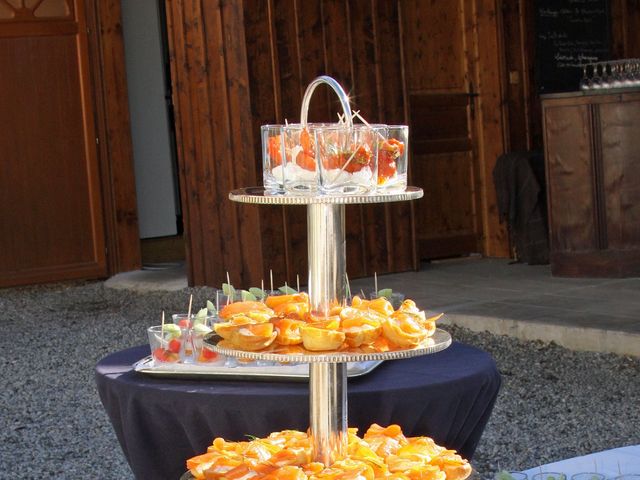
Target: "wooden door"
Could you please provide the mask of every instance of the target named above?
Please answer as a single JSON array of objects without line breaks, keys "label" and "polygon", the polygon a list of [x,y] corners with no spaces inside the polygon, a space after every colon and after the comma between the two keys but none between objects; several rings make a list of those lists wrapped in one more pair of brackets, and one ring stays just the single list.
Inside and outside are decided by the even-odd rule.
[{"label": "wooden door", "polygon": [[83,0],[0,0],[0,106],[0,249],[0,286],[78,278],[93,278],[106,276],[104,229],[96,148],[96,139],[88,54],[87,28]]},{"label": "wooden door", "polygon": [[499,80],[500,61],[497,45],[498,34],[494,3],[483,0],[457,0],[449,2],[414,0],[404,0],[400,2],[404,69],[407,106],[411,136],[410,183],[423,187],[425,194],[415,207],[415,220],[418,256],[422,259],[449,257],[478,252],[491,255],[500,250],[505,238],[492,238],[497,222],[495,199],[490,173],[503,144],[501,125]]}]

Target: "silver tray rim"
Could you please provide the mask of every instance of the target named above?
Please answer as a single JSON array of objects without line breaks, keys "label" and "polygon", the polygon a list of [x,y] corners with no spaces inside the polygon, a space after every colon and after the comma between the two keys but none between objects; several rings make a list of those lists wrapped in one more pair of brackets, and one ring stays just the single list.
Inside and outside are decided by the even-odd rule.
[{"label": "silver tray rim", "polygon": [[221,339],[214,331],[204,337],[204,341],[216,352],[227,356],[241,357],[250,359],[287,362],[332,363],[359,362],[377,360],[390,360],[407,358],[436,353],[449,347],[452,342],[452,336],[447,332],[438,328],[429,339],[430,343],[411,349],[397,350],[385,352],[365,353],[324,352],[297,354],[281,354],[266,352],[255,352],[236,350],[218,346],[217,344]]},{"label": "silver tray rim", "polygon": [[[150,376],[164,378],[199,379],[257,380],[282,380],[306,382],[309,378],[308,368],[297,372],[290,366],[285,365],[279,366],[275,365],[262,367],[258,366],[247,367],[242,365],[227,367],[223,365],[180,364],[180,368],[172,368],[165,366],[156,369],[153,364],[153,357],[149,355],[139,360],[133,364],[134,371]],[[372,360],[370,361],[352,362],[347,367],[347,378],[355,378],[366,375],[378,367],[384,361],[380,360]],[[283,372],[276,372],[280,368]]]},{"label": "silver tray rim", "polygon": [[413,200],[421,198],[424,194],[422,188],[411,186],[406,187],[405,191],[372,192],[364,194],[316,194],[312,195],[280,193],[269,193],[265,191],[264,187],[258,186],[253,187],[248,187],[232,190],[229,194],[229,199],[237,202],[255,204],[289,205],[332,204],[364,204],[393,202]]}]

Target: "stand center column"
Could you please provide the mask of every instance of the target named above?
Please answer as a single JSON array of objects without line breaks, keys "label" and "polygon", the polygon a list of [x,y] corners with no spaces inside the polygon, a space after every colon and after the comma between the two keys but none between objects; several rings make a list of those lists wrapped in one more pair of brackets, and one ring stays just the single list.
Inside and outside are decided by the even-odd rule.
[{"label": "stand center column", "polygon": [[[346,296],[345,284],[346,278],[345,211],[344,204],[309,204],[307,213],[308,251],[309,273],[308,285],[311,313],[320,316],[327,316],[332,306],[342,304]],[[347,447],[347,380],[345,363],[311,363],[309,367],[310,428],[315,460],[328,465],[345,456]]]}]

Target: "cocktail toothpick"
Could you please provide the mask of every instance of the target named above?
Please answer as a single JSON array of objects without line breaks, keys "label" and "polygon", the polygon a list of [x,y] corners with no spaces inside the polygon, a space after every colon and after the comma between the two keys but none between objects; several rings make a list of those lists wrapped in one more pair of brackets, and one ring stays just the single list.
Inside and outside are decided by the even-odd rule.
[{"label": "cocktail toothpick", "polygon": [[[356,117],[360,119],[365,125],[373,130],[372,126],[360,115],[360,111],[358,110],[353,113],[352,117]],[[374,130],[377,134],[382,140],[386,140],[382,134],[378,131]]]},{"label": "cocktail toothpick", "polygon": [[[161,321],[161,325],[160,344],[161,348],[166,348],[166,341],[164,335],[165,314],[164,310],[163,309],[162,314]],[[156,336],[157,339],[157,333],[155,336]]]},{"label": "cocktail toothpick", "polygon": [[298,294],[300,291],[300,285],[299,276],[300,275],[296,274],[297,290]]},{"label": "cocktail toothpick", "polygon": [[346,289],[346,299],[351,299],[351,292],[348,274],[345,271]]},{"label": "cocktail toothpick", "polygon": [[270,291],[273,292],[273,273],[271,268],[270,271]]},{"label": "cocktail toothpick", "polygon": [[373,292],[377,295],[378,290],[377,273],[378,272],[374,272],[374,288],[375,292]]},{"label": "cocktail toothpick", "polygon": [[191,320],[191,314],[192,306],[193,294],[190,294],[190,296],[188,308],[188,312],[187,319],[189,322],[190,324]]}]

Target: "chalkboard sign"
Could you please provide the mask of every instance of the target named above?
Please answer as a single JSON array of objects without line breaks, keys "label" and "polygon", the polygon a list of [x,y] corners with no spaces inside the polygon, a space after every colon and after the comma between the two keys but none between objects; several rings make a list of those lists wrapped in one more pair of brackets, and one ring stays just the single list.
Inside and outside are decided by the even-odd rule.
[{"label": "chalkboard sign", "polygon": [[582,67],[586,64],[609,59],[611,54],[610,42],[610,12],[608,0],[536,0],[535,14],[536,44],[536,77],[539,93],[552,93],[579,90],[579,82],[582,75]]}]

